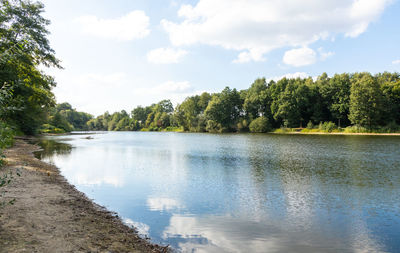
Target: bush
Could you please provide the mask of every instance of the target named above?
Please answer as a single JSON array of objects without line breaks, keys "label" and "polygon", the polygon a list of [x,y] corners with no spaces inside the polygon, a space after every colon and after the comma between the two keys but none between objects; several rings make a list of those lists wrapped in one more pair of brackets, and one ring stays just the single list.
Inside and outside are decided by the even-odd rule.
[{"label": "bush", "polygon": [[333,131],[335,129],[337,129],[337,127],[334,123],[329,121],[330,122],[326,122],[322,123],[322,121],[319,125],[319,129],[323,131],[329,132],[329,133]]},{"label": "bush", "polygon": [[[4,161],[5,156],[3,154],[3,149],[9,147],[13,144],[14,140],[14,134],[15,134],[14,130],[4,123],[0,121],[0,188],[5,186],[11,183],[13,176],[12,172],[3,172],[2,169],[5,164],[5,159]],[[1,207],[7,204],[11,204],[13,203],[15,199],[12,200],[7,202],[1,200],[0,198],[0,207]],[[0,192],[0,197],[2,197],[3,193],[4,192]],[[17,170],[17,175],[19,175],[19,173]]]},{"label": "bush", "polygon": [[370,131],[370,130],[364,127],[359,126],[357,125],[353,125],[355,126],[350,126],[345,128],[344,131],[346,133],[369,133]]},{"label": "bush", "polygon": [[210,132],[211,133],[217,133],[221,131],[221,125],[216,122],[217,121],[212,120],[208,120],[206,126],[206,131]]},{"label": "bush", "polygon": [[309,129],[313,129],[314,127],[314,126],[311,120],[308,122],[308,123],[306,128]]},{"label": "bush", "polygon": [[0,122],[0,150],[9,147],[13,144],[14,140],[13,138],[14,138],[15,133],[13,129],[4,123]]},{"label": "bush", "polygon": [[271,126],[267,118],[262,116],[262,117],[257,118],[251,122],[249,126],[250,132],[257,133],[263,133],[271,131]]},{"label": "bush", "polygon": [[244,119],[244,120],[239,121],[239,123],[237,123],[237,131],[240,132],[248,132],[249,130],[249,128],[247,120]]},{"label": "bush", "polygon": [[58,134],[67,132],[64,129],[58,128],[52,125],[48,124],[43,124],[40,130],[40,133],[53,133]]},{"label": "bush", "polygon": [[393,121],[391,122],[387,125],[381,129],[381,131],[387,133],[391,133],[396,132],[400,130],[400,126],[396,124],[397,123]]}]

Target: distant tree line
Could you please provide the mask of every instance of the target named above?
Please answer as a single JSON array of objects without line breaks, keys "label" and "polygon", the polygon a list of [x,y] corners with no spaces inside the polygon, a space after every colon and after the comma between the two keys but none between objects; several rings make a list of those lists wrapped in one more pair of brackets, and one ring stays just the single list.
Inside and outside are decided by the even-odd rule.
[{"label": "distant tree line", "polygon": [[111,114],[107,112],[87,122],[87,130],[122,131],[134,131],[145,130],[149,131],[172,130],[177,130],[197,132],[267,132],[274,128],[311,128],[318,125],[320,129],[344,128],[351,126],[369,130],[384,129],[388,131],[397,131],[400,123],[400,74],[386,72],[373,75],[367,72],[350,74],[336,74],[330,78],[325,72],[315,80],[311,78],[283,78],[277,81],[268,81],[264,78],[257,79],[248,89],[240,91],[227,87],[220,92],[212,94],[205,92],[200,95],[188,97],[174,108],[170,100],[164,100],[146,107],[139,106],[132,110],[129,115],[125,110]]},{"label": "distant tree line", "polygon": [[39,132],[46,133],[59,133],[75,131],[83,131],[88,130],[87,122],[93,118],[93,116],[87,113],[83,112],[79,112],[72,108],[72,106],[68,103],[57,104],[55,107],[49,109],[47,117],[47,123],[42,125]]}]

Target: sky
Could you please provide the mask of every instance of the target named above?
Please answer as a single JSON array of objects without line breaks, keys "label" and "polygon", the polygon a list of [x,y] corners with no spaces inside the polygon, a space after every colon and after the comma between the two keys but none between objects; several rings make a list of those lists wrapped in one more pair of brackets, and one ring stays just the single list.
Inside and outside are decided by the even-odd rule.
[{"label": "sky", "polygon": [[76,110],[88,112],[96,116],[108,111],[113,112],[123,110],[129,112],[138,105],[146,106],[164,99],[171,99],[174,105],[183,101],[186,97],[204,92],[218,92],[227,86],[238,89],[247,89],[256,78],[278,79],[282,77],[315,77],[324,72],[331,76],[336,73],[368,71],[372,73],[387,71],[400,73],[400,0],[111,0],[43,0],[45,7],[44,17],[51,20],[49,40],[64,69],[45,69],[45,72],[55,77],[58,86],[53,90],[59,103],[68,101]]}]

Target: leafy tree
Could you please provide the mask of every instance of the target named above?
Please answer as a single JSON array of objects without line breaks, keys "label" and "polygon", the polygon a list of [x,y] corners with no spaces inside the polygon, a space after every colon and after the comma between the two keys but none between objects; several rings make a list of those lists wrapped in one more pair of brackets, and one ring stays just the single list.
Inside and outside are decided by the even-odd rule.
[{"label": "leafy tree", "polygon": [[69,132],[73,130],[73,127],[68,121],[65,117],[58,112],[53,116],[51,117],[50,124],[55,127],[61,129],[62,129],[66,132]]},{"label": "leafy tree", "polygon": [[264,115],[267,110],[266,107],[268,107],[266,92],[265,92],[267,88],[265,77],[261,79],[257,79],[246,92],[243,107],[246,113],[250,119],[254,119],[260,116]]},{"label": "leafy tree", "polygon": [[[343,122],[346,126],[349,122],[348,117],[350,105],[350,91],[351,85],[350,76],[345,73],[343,74],[335,74],[331,79],[323,78],[327,81],[319,83],[320,91],[321,95],[325,102],[325,105],[328,109],[330,113],[329,119],[339,122],[338,123],[339,128]],[[319,121],[327,120],[327,118],[324,119]]]},{"label": "leafy tree", "polygon": [[354,76],[353,81],[351,88],[350,103],[350,111],[349,118],[353,124],[365,127],[371,128],[377,126],[380,121],[383,110],[383,95],[378,82],[370,73],[359,73]]},{"label": "leafy tree", "polygon": [[[277,96],[277,100],[273,102],[272,111],[273,109],[274,119],[282,122],[286,122],[290,127],[296,127],[300,125],[304,122],[308,122],[310,116],[307,110],[309,106],[309,100],[308,95],[310,94],[308,86],[303,83],[305,81],[298,78],[299,79],[285,80],[283,81],[285,87],[283,91]],[[277,86],[280,82],[278,80]]]},{"label": "leafy tree", "polygon": [[250,131],[254,133],[264,133],[270,131],[271,131],[272,127],[267,118],[262,116],[252,121],[249,126]]},{"label": "leafy tree", "polygon": [[378,83],[379,83],[382,90],[383,96],[384,102],[383,100],[384,105],[383,118],[382,124],[388,124],[395,123],[400,124],[400,73],[391,73],[385,72],[383,73],[377,74],[376,78]]},{"label": "leafy tree", "polygon": [[227,86],[222,92],[213,96],[207,107],[205,111],[205,115],[210,119],[220,124],[222,128],[230,129],[235,128],[236,123],[239,118],[242,106],[240,96],[236,89],[231,89]]},{"label": "leafy tree", "polygon": [[57,67],[60,68],[59,61],[54,55],[54,51],[50,46],[47,38],[48,32],[46,27],[50,22],[41,16],[44,7],[42,3],[38,2],[33,3],[26,0],[0,0],[0,86],[9,85],[13,91],[12,96],[8,99],[10,105],[21,109],[8,111],[4,116],[6,120],[14,125],[27,134],[34,134],[39,127],[46,119],[46,110],[54,105],[54,96],[50,89],[56,85],[53,78],[40,71],[38,67],[40,65]]}]

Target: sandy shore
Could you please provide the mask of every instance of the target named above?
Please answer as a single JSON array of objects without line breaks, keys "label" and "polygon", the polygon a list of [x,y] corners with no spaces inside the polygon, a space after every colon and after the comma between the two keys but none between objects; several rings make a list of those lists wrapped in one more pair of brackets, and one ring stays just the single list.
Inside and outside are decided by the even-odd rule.
[{"label": "sandy shore", "polygon": [[15,171],[19,169],[22,175],[15,178],[11,185],[4,188],[5,192],[3,199],[16,199],[15,204],[0,209],[0,252],[168,252],[169,249],[149,243],[147,240],[140,238],[135,230],[123,224],[119,217],[92,202],[84,195],[67,182],[56,167],[38,160],[31,154],[40,147],[26,143],[23,139],[18,139],[13,147],[5,151],[6,158],[8,163],[6,170]]}]

